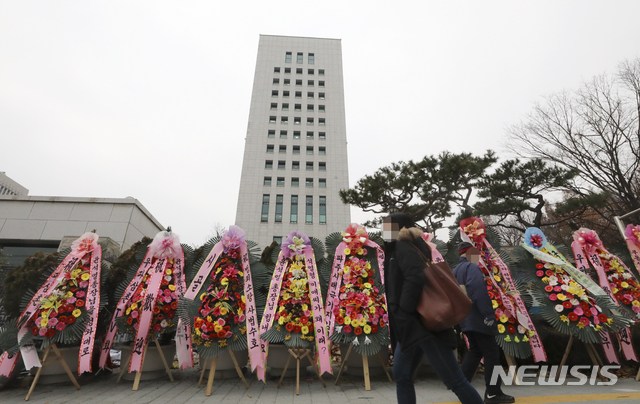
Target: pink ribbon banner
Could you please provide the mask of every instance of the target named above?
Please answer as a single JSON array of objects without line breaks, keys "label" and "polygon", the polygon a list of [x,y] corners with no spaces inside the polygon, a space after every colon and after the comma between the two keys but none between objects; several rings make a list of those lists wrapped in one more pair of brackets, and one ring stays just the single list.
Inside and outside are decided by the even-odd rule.
[{"label": "pink ribbon banner", "polygon": [[[620,306],[613,293],[602,262],[599,257],[596,248],[592,251],[588,251],[581,246],[577,241],[573,241],[572,247],[578,268],[586,273],[588,268],[587,260],[592,264],[595,269],[599,279],[600,286],[607,294],[617,306]],[[628,360],[638,361],[631,339],[631,333],[628,327],[617,334],[621,349]],[[603,247],[601,247],[604,252],[611,254]],[[618,261],[626,268],[622,260]]]},{"label": "pink ribbon banner", "polygon": [[[271,328],[276,310],[280,292],[283,275],[286,267],[286,258],[280,253],[278,257],[278,261],[270,284],[268,298],[260,325],[260,329],[259,334],[261,335],[266,332]],[[261,361],[257,366],[256,369],[258,379],[265,382],[266,372],[266,366],[268,355],[268,349],[269,343],[260,337]]]},{"label": "pink ribbon banner", "polygon": [[115,336],[117,332],[116,319],[121,316],[127,303],[131,298],[142,281],[145,275],[152,265],[152,253],[148,250],[142,262],[135,275],[125,290],[117,305],[111,321],[101,350],[101,354],[99,364],[99,368],[104,368],[112,346]]},{"label": "pink ribbon banner", "polygon": [[79,354],[78,363],[78,376],[83,373],[92,371],[92,356],[97,326],[97,322],[100,305],[100,287],[102,256],[102,247],[98,245],[91,251],[90,272],[90,277],[85,302],[85,306],[89,315],[82,338]]},{"label": "pink ribbon banner", "polygon": [[259,342],[259,334],[257,318],[257,313],[255,303],[255,298],[252,279],[249,262],[249,257],[247,244],[242,242],[241,247],[242,263],[244,275],[244,291],[246,302],[246,313],[247,339],[252,371],[255,370],[262,361],[262,354]]},{"label": "pink ribbon banner", "polygon": [[134,371],[141,372],[144,359],[144,349],[147,341],[147,337],[153,317],[153,309],[156,304],[156,297],[161,285],[161,283],[168,262],[168,258],[159,258],[153,265],[145,296],[138,329],[136,333],[128,371],[130,373]]},{"label": "pink ribbon banner", "polygon": [[[179,319],[176,332],[176,352],[181,371],[188,367],[193,367],[193,350],[191,340],[191,329],[189,323],[182,323]],[[173,279],[176,293],[178,298],[184,295],[186,290],[186,283],[184,269],[184,252],[181,247],[180,251],[180,255],[174,259],[174,267],[173,271],[174,275]]]},{"label": "pink ribbon banner", "polygon": [[318,353],[318,361],[320,374],[327,372],[332,374],[331,358],[328,346],[328,339],[326,326],[325,315],[323,308],[322,296],[320,290],[316,264],[314,255],[311,247],[305,248],[305,255],[310,297],[312,308],[312,314],[314,322],[314,326],[316,345],[316,349]]},{"label": "pink ribbon banner", "polygon": [[[79,261],[84,255],[86,251],[72,251],[54,271],[47,279],[36,293],[20,316],[18,324],[20,328],[18,335],[18,342],[30,331],[26,325],[28,321],[40,307],[40,300],[50,294],[56,286],[60,283],[66,272],[73,270]],[[42,367],[34,344],[32,343],[20,347],[20,353],[14,355],[10,357],[6,351],[0,358],[0,375],[9,377],[13,371],[17,360],[22,356],[23,361],[27,370],[33,367]]]},{"label": "pink ribbon banner", "polygon": [[[331,276],[329,282],[329,288],[325,305],[325,315],[329,338],[333,334],[335,326],[335,317],[333,313],[335,305],[339,303],[338,294],[343,280],[341,275],[346,259],[344,251],[347,246],[346,242],[342,241],[339,245],[336,250],[333,263]],[[385,257],[384,252],[378,244],[372,241],[367,239],[364,245],[376,249],[376,254],[381,281],[384,287],[384,261]],[[387,307],[386,294],[382,294],[386,308]]]}]

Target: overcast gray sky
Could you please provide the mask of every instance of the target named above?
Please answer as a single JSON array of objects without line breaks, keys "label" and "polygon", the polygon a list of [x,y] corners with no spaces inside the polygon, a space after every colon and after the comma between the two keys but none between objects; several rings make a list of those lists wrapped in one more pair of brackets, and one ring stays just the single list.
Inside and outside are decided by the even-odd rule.
[{"label": "overcast gray sky", "polygon": [[[349,156],[351,183],[393,161],[415,159],[443,151],[480,153],[489,148],[502,152],[506,127],[525,118],[534,102],[549,93],[572,88],[594,75],[613,71],[620,61],[640,57],[640,1],[311,1],[178,2],[174,1],[1,1],[0,7],[0,170],[29,189],[32,196],[135,197],[165,226],[171,225],[186,243],[203,243],[216,222],[228,227],[234,220],[259,34],[342,38]],[[368,217],[352,207],[352,220],[362,222]]]}]

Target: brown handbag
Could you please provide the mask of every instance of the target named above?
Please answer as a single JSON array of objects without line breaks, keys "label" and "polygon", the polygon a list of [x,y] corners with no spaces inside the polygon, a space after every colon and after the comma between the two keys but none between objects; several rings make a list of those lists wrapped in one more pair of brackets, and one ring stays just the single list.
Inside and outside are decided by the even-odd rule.
[{"label": "brown handbag", "polygon": [[428,330],[434,332],[442,331],[452,327],[468,316],[471,309],[472,303],[463,289],[454,276],[450,268],[446,262],[435,263],[429,262],[417,246],[414,246],[426,264],[424,271],[426,282],[424,286],[416,309],[419,314],[422,325]]}]

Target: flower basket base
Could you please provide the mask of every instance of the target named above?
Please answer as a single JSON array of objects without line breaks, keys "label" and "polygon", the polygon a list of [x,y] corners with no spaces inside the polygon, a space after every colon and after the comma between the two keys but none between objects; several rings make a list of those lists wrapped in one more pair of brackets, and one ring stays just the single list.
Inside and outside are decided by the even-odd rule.
[{"label": "flower basket base", "polygon": [[[142,367],[142,371],[133,373],[128,373],[127,371],[131,357],[131,352],[129,353],[128,358],[124,366],[121,366],[121,370],[116,382],[119,382],[121,378],[134,381],[133,390],[137,392],[140,380],[150,380],[159,378],[166,373],[169,377],[170,381],[174,383],[174,380],[166,358],[165,353],[169,354],[172,361],[175,354],[175,346],[165,346],[164,351],[157,339],[154,339],[156,350],[151,352],[156,352],[160,360],[148,360],[147,351],[149,345],[149,341],[145,344]],[[123,352],[130,349],[128,346]]]},{"label": "flower basket base", "polygon": [[319,372],[318,368],[311,358],[312,351],[310,349],[302,348],[289,348],[288,351],[290,355],[287,359],[284,369],[280,378],[277,385],[278,389],[280,387],[285,376],[290,363],[292,356],[296,361],[296,395],[299,395],[300,369],[300,361],[306,357],[310,361],[311,365],[323,386],[326,388],[326,384],[322,378]]},{"label": "flower basket base", "polygon": [[[369,365],[369,357],[366,355],[362,355],[362,368],[353,365],[357,363],[353,359],[349,361],[352,351],[353,345],[350,344],[343,359],[336,379],[335,385],[338,385],[341,376],[347,365],[347,370],[352,369],[351,375],[352,374],[362,375],[364,377],[365,387],[365,391],[371,391],[371,386],[370,379],[371,373],[371,369]],[[385,373],[387,376],[390,382],[393,382],[391,375],[388,371],[388,366],[384,363],[383,350],[374,356],[378,358],[380,365],[375,367],[375,368],[383,370],[379,374]],[[340,348],[344,348],[343,344]]]},{"label": "flower basket base", "polygon": [[[605,380],[604,376],[601,374],[601,370],[604,365],[602,360],[599,355],[595,347],[592,343],[585,343],[586,350],[593,364],[598,370],[598,378],[604,382]],[[559,370],[562,369],[565,364],[570,352],[574,338],[573,334],[569,340],[559,367],[558,368]]]},{"label": "flower basket base", "polygon": [[[77,381],[66,362],[63,356],[54,342],[45,349],[41,363],[42,365],[37,371],[34,378],[27,395],[24,401],[28,401],[35,388],[37,384],[43,369],[46,366],[58,362],[61,364],[67,375],[78,391],[81,388]],[[53,349],[56,359],[48,361],[47,360],[52,349]]]},{"label": "flower basket base", "polygon": [[[209,366],[209,373],[206,391],[206,396],[210,396],[212,392],[213,381],[216,374],[216,369],[219,362],[219,356],[210,359]],[[237,374],[241,379],[246,389],[248,389],[249,385],[246,380],[233,351],[228,349],[227,351],[232,361]],[[201,384],[207,367],[207,359],[203,359],[203,365],[199,381],[198,382],[198,388]]]}]

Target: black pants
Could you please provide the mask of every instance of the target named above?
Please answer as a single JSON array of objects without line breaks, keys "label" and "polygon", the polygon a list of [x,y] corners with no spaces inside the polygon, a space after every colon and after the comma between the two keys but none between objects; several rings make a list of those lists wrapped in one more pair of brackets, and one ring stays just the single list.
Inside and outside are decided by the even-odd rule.
[{"label": "black pants", "polygon": [[500,349],[495,340],[495,336],[466,330],[465,334],[469,342],[469,350],[464,357],[462,364],[462,372],[469,382],[475,373],[482,358],[484,357],[484,363],[485,373],[484,371],[486,389],[484,395],[496,395],[503,394],[500,387],[502,382],[500,376],[494,385],[490,384],[494,368],[501,366],[500,361]]}]

